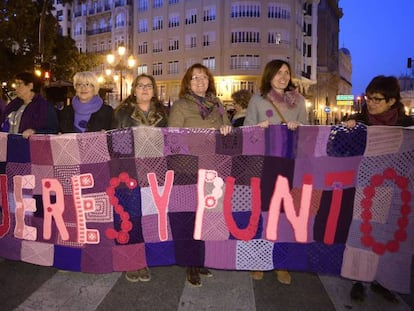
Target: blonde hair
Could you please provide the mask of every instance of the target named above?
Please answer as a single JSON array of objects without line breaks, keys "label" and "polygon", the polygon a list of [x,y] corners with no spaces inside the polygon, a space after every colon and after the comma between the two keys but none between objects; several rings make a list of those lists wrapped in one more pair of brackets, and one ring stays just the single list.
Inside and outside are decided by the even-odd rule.
[{"label": "blonde hair", "polygon": [[99,93],[100,86],[99,85],[97,76],[92,72],[88,71],[84,71],[82,72],[78,72],[74,75],[73,80],[73,85],[76,91],[76,84],[81,83],[88,83],[92,85],[93,85],[95,95],[98,95]]}]

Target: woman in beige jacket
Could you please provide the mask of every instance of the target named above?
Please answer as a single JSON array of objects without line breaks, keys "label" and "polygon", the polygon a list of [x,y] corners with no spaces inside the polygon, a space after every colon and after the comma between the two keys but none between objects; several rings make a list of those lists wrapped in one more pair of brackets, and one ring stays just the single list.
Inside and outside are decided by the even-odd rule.
[{"label": "woman in beige jacket", "polygon": [[[182,80],[179,96],[180,98],[174,102],[171,108],[168,123],[168,127],[205,128],[209,128],[218,129],[224,135],[230,133],[232,129],[231,124],[225,109],[219,98],[216,95],[216,90],[213,76],[209,69],[201,64],[197,63],[188,68]],[[187,280],[192,286],[199,287],[201,286],[200,274],[211,277],[212,273],[207,269],[203,267],[187,267],[186,276],[187,274]]]}]

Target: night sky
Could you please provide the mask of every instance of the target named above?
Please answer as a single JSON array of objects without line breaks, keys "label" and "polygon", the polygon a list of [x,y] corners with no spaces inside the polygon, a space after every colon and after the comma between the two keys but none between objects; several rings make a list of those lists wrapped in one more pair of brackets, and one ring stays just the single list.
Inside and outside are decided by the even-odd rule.
[{"label": "night sky", "polygon": [[344,16],[340,19],[339,48],[346,47],[351,53],[353,69],[352,78],[352,93],[355,95],[363,93],[367,85],[374,76],[382,74],[398,76],[412,74],[411,70],[407,69],[407,58],[411,56],[414,60],[414,0],[398,0],[390,1],[368,0],[340,0],[339,5],[343,10]]}]

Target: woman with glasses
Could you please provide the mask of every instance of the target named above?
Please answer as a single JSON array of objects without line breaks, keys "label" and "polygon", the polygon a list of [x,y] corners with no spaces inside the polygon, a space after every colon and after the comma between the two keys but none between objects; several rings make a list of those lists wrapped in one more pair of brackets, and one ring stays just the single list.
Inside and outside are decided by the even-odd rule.
[{"label": "woman with glasses", "polygon": [[102,98],[99,95],[99,85],[97,76],[93,72],[86,71],[76,73],[73,78],[73,84],[76,94],[73,98],[71,104],[57,107],[58,111],[59,127],[59,133],[74,133],[93,132],[112,129],[113,117],[113,108],[103,102]]},{"label": "woman with glasses", "polygon": [[393,76],[385,76],[381,75],[372,79],[365,91],[366,97],[366,104],[362,106],[361,113],[354,114],[349,117],[347,121],[343,122],[343,125],[347,127],[355,127],[357,122],[358,122],[368,125],[377,125],[400,126],[406,127],[414,125],[414,120],[410,116],[406,115],[404,105],[401,103],[400,88],[398,80]]},{"label": "woman with glasses", "polygon": [[22,72],[15,75],[15,84],[16,98],[11,101],[5,108],[1,117],[0,122],[2,131],[15,134],[22,134],[23,138],[28,138],[33,134],[55,134],[58,130],[58,123],[55,109],[52,104],[48,102],[45,98],[40,95],[40,92],[42,84],[41,80],[32,73],[28,72]]},{"label": "woman with glasses", "polygon": [[157,86],[155,80],[152,76],[145,74],[140,74],[133,81],[131,89],[132,89],[131,93],[115,110],[115,128],[123,128],[142,125],[158,127],[163,127],[167,126],[167,121],[168,115],[166,107],[159,101]]},{"label": "woman with glasses", "polygon": [[[226,111],[220,100],[217,96],[214,79],[212,74],[208,68],[200,63],[196,63],[188,68],[181,82],[178,100],[174,102],[171,108],[168,126],[173,127],[198,128],[217,129],[221,134],[226,135],[230,133],[232,129],[231,124]],[[200,274],[211,278],[212,274],[207,268],[191,266],[187,268],[186,274],[188,282],[193,286],[198,287],[202,286]],[[194,244],[200,242],[200,248],[195,247],[192,249],[202,249],[202,241],[194,241]]]},{"label": "woman with glasses", "polygon": [[[124,128],[138,126],[167,127],[168,112],[165,106],[160,101],[158,95],[158,89],[154,77],[146,74],[140,74],[133,81],[131,89],[131,93],[115,110],[115,117],[114,128]],[[125,278],[131,282],[147,282],[151,280],[151,275],[148,266],[141,269],[128,271],[126,271]]]},{"label": "woman with glasses", "polygon": [[[362,112],[351,115],[348,120],[341,123],[346,127],[351,128],[355,127],[357,123],[362,123],[369,126],[373,125],[392,126],[399,126],[406,127],[414,125],[414,119],[405,114],[404,106],[401,102],[400,87],[398,80],[393,76],[387,76],[381,75],[373,78],[366,88],[365,92],[366,96],[366,104],[362,106]],[[398,300],[394,293],[384,287],[376,280],[371,283],[371,290],[379,294],[389,301],[398,304]],[[365,299],[365,289],[362,282],[355,282],[351,289],[350,295],[353,300],[362,301]]]}]

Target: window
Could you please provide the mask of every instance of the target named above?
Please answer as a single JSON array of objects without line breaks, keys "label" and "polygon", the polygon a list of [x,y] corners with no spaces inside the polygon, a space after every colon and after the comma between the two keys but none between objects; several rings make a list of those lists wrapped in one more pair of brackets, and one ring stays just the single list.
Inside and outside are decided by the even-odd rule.
[{"label": "window", "polygon": [[260,41],[260,32],[256,31],[233,31],[231,34],[231,43],[259,43]]},{"label": "window", "polygon": [[154,0],[153,3],[153,8],[159,8],[163,6],[163,0]]},{"label": "window", "polygon": [[231,9],[231,18],[242,18],[248,17],[259,18],[260,14],[261,6],[255,2],[251,2],[243,1],[244,2],[237,3],[237,2],[232,4]]},{"label": "window", "polygon": [[153,43],[153,53],[158,53],[163,51],[162,44],[162,40],[155,40]]},{"label": "window", "polygon": [[185,48],[187,49],[191,48],[195,48],[197,45],[197,38],[195,34],[187,34],[185,38]]},{"label": "window", "polygon": [[139,12],[143,12],[148,10],[148,0],[139,0],[138,3],[138,10]]},{"label": "window", "polygon": [[153,66],[153,70],[152,75],[154,76],[158,76],[163,74],[163,72],[162,63],[158,62],[160,63],[154,63]]},{"label": "window", "polygon": [[125,15],[122,13],[121,13],[116,16],[115,27],[116,28],[124,27],[125,25]]},{"label": "window", "polygon": [[60,10],[56,12],[56,19],[59,21],[63,21],[63,12],[64,11]]},{"label": "window", "polygon": [[291,8],[283,6],[277,5],[272,5],[274,4],[268,6],[268,18],[275,19],[282,19],[289,20],[291,16],[290,9]]},{"label": "window", "polygon": [[271,44],[280,45],[282,42],[282,36],[281,32],[277,31],[273,31],[268,33],[268,43]]},{"label": "window", "polygon": [[138,45],[138,54],[147,54],[148,52],[148,42],[143,42]]},{"label": "window", "polygon": [[138,26],[138,33],[148,32],[148,20],[146,19],[141,19],[140,21],[139,19]]},{"label": "window", "polygon": [[179,49],[179,40],[177,38],[173,38],[169,40],[169,45],[168,50],[170,51],[174,51]]},{"label": "window", "polygon": [[138,65],[137,71],[138,75],[143,74],[148,74],[148,65],[144,64],[140,64],[142,65]]},{"label": "window", "polygon": [[231,55],[230,60],[230,69],[239,70],[255,70],[260,69],[260,59],[259,55]]},{"label": "window", "polygon": [[210,69],[211,71],[215,71],[216,66],[215,57],[207,57],[203,58],[203,65]]},{"label": "window", "polygon": [[153,30],[159,30],[163,29],[163,17],[161,16],[156,16],[158,17],[154,17],[153,22]]},{"label": "window", "polygon": [[186,25],[193,24],[197,23],[197,13],[195,9],[192,9],[187,11],[186,16],[185,23]]},{"label": "window", "polygon": [[169,62],[168,63],[168,74],[172,75],[179,74],[179,62],[177,61],[171,61]]},{"label": "window", "polygon": [[215,32],[205,32],[207,33],[203,33],[203,45],[204,47],[212,45],[216,40],[215,36]]},{"label": "window", "polygon": [[203,20],[204,22],[209,21],[214,21],[216,18],[216,10],[215,6],[211,6],[213,7],[207,7],[203,9]]},{"label": "window", "polygon": [[177,27],[181,24],[179,22],[179,18],[178,14],[173,14],[169,16],[168,27],[171,28]]}]

